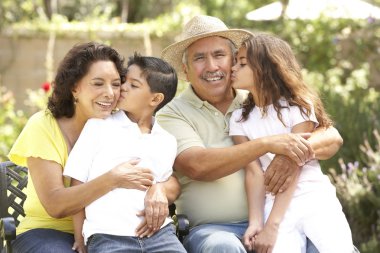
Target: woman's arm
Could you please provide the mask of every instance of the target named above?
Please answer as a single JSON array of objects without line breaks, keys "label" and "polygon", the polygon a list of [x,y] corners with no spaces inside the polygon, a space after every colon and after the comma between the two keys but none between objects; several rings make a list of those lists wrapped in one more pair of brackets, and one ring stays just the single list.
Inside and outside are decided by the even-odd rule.
[{"label": "woman's arm", "polygon": [[150,170],[141,168],[134,167],[137,161],[123,163],[117,166],[106,173],[90,181],[80,185],[66,188],[63,182],[63,168],[58,163],[40,158],[28,157],[27,162],[28,168],[35,188],[38,196],[42,204],[50,216],[57,218],[62,218],[76,213],[103,195],[116,188],[129,188],[145,190],[152,185],[153,177]]}]

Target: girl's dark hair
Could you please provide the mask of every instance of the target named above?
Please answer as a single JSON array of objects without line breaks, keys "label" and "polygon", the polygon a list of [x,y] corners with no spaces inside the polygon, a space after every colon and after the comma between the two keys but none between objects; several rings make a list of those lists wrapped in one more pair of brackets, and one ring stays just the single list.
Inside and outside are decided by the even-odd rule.
[{"label": "girl's dark hair", "polygon": [[[247,62],[253,72],[253,77],[254,81],[257,86],[257,98],[265,105],[273,104],[278,117],[283,124],[282,116],[280,111],[282,107],[279,101],[281,97],[285,98],[288,102],[290,106],[298,106],[304,116],[310,116],[313,105],[315,114],[320,126],[327,127],[333,124],[329,116],[325,111],[322,101],[316,92],[304,82],[302,75],[301,68],[289,44],[279,38],[269,34],[256,34],[242,42],[242,47],[247,48]],[[246,120],[255,105],[251,92],[243,105],[242,120]],[[267,106],[263,106],[263,112],[264,116],[267,112]]]},{"label": "girl's dark hair", "polygon": [[93,42],[87,42],[89,43],[77,44],[69,51],[61,62],[58,68],[57,73],[53,82],[53,91],[50,97],[49,97],[47,106],[55,118],[60,118],[65,117],[72,118],[75,112],[74,98],[72,92],[78,83],[88,72],[91,65],[98,61],[112,61],[120,75],[122,83],[125,81],[125,77],[124,58],[114,49],[104,44]]}]

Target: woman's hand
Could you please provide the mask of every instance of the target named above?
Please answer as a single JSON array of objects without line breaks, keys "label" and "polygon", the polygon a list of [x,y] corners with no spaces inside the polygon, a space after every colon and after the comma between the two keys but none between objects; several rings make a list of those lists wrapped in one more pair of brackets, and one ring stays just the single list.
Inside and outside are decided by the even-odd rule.
[{"label": "woman's hand", "polygon": [[135,189],[145,191],[151,187],[153,183],[153,176],[151,170],[144,168],[136,167],[136,165],[139,161],[138,159],[134,159],[127,162],[122,163],[115,167],[110,172],[115,181],[116,188],[120,188]]}]

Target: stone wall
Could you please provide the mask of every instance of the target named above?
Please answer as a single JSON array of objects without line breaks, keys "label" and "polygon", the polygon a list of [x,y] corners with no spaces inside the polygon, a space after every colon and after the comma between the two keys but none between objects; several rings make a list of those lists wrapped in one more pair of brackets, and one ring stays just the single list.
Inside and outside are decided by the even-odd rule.
[{"label": "stone wall", "polygon": [[[16,99],[16,108],[25,109],[24,101],[27,98],[26,89],[39,89],[44,82],[50,81],[48,67],[46,66],[47,52],[49,41],[49,36],[17,36],[17,38],[11,35],[0,35],[0,84],[12,91]],[[150,38],[146,36],[136,34],[129,37],[119,38],[107,38],[102,41],[108,43],[118,50],[121,54],[127,58],[136,51],[144,55],[160,56],[161,50],[172,42],[170,38]],[[54,76],[55,72],[60,61],[71,47],[75,44],[92,40],[81,35],[82,38],[72,38],[63,38],[57,37],[54,41],[50,76]]]}]

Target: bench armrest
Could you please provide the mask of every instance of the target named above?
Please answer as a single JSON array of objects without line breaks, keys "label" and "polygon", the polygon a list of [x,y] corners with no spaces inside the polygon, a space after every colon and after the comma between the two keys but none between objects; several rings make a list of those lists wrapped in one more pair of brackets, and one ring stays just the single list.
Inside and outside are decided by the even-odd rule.
[{"label": "bench armrest", "polygon": [[11,253],[12,251],[11,247],[11,243],[16,237],[16,228],[15,221],[13,217],[4,217],[0,219],[0,235],[2,243],[2,245],[5,240],[6,253],[7,252]]}]

